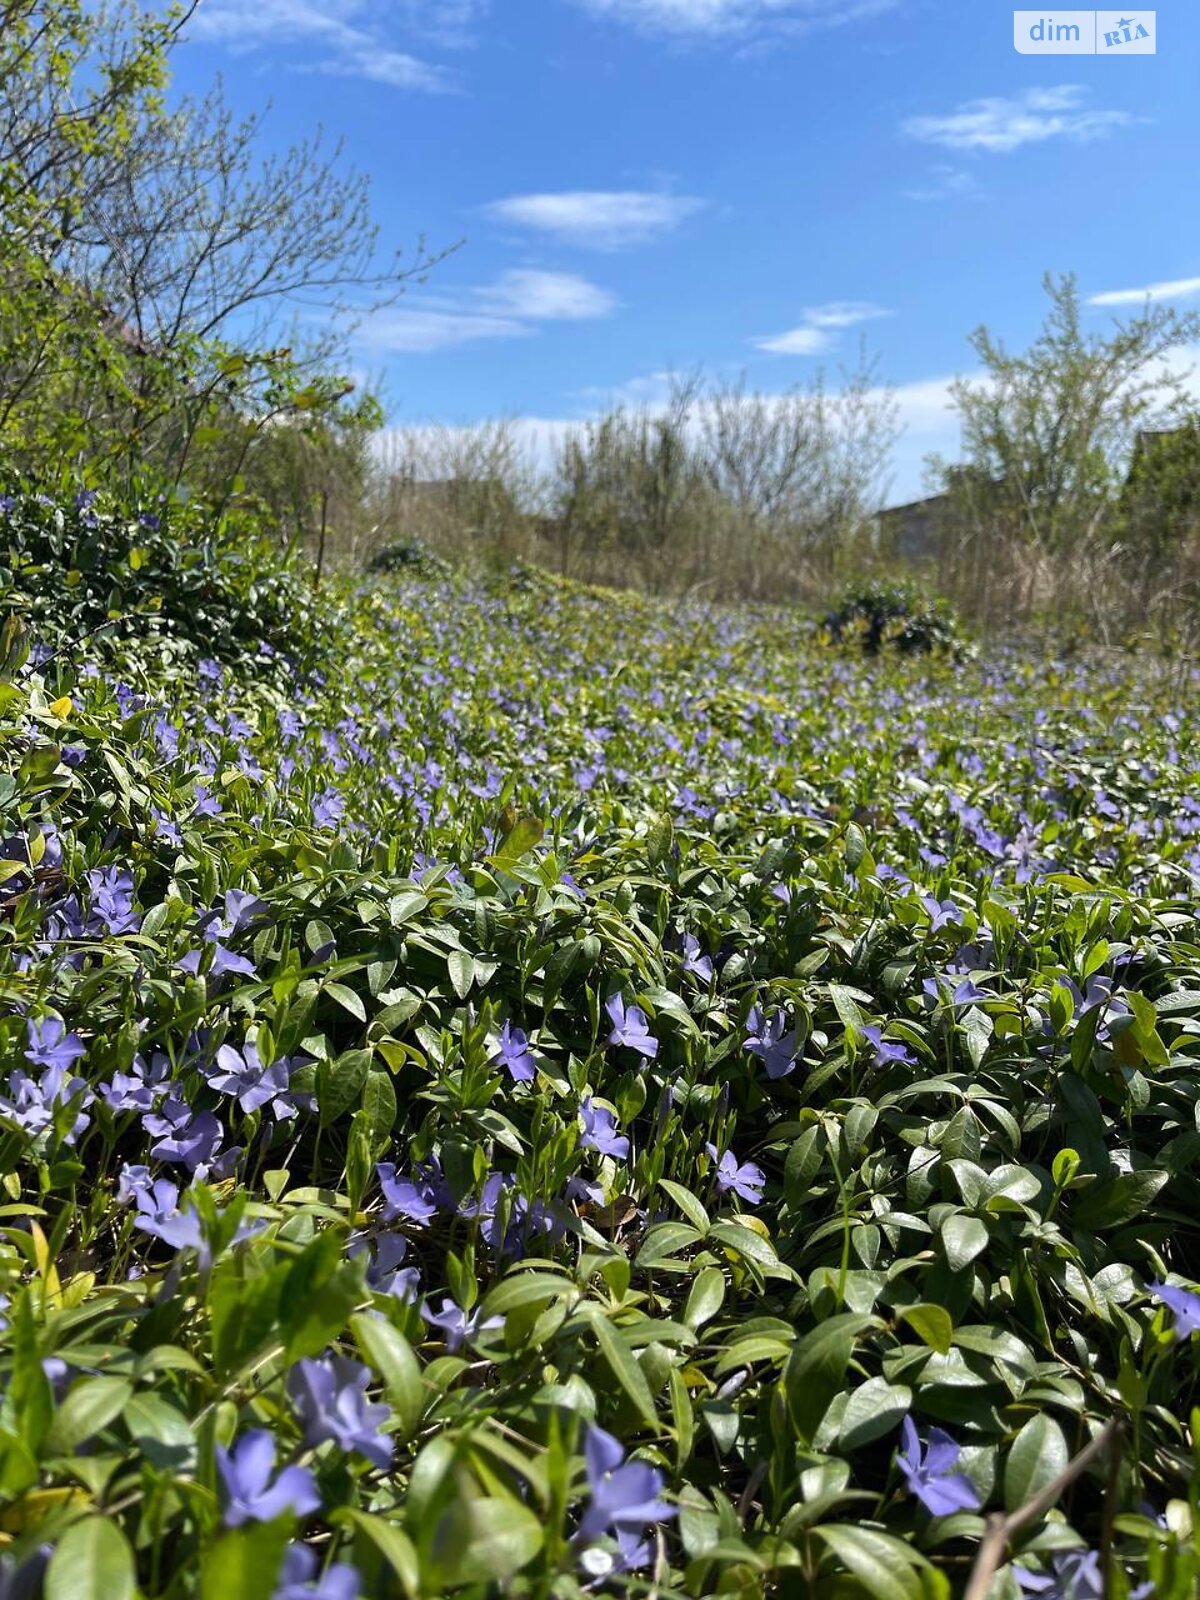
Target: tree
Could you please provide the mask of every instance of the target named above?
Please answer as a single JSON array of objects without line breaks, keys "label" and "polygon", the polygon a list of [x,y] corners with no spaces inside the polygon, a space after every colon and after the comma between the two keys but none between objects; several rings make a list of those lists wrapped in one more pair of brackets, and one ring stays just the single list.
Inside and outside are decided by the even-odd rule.
[{"label": "tree", "polygon": [[0,0],[0,100],[8,107],[0,126],[0,181],[18,219],[0,254],[0,438],[11,455],[50,471],[66,465],[92,473],[154,471],[224,501],[239,485],[264,442],[292,423],[288,451],[273,450],[275,470],[305,442],[326,451],[332,436],[378,422],[378,406],[349,399],[355,386],[339,374],[353,318],[389,303],[434,263],[421,242],[412,260],[381,248],[365,178],[344,167],[339,147],[327,152],[320,133],[279,156],[262,155],[261,118],[234,119],[218,85],[206,99],[165,108],[169,56],[190,13],[176,8],[165,20],[130,0],[97,11],[81,0]]},{"label": "tree", "polygon": [[1168,426],[1187,409],[1186,375],[1166,364],[1167,355],[1200,335],[1200,317],[1148,302],[1143,312],[1103,332],[1085,333],[1076,279],[1047,274],[1043,284],[1051,303],[1040,334],[1025,352],[1013,354],[983,325],[969,340],[984,369],[981,379],[957,379],[950,391],[961,421],[965,470],[934,458],[932,473],[952,499],[952,520],[968,535],[984,532],[998,541],[1010,539],[1049,559],[1074,554],[1101,541],[1140,429]]}]

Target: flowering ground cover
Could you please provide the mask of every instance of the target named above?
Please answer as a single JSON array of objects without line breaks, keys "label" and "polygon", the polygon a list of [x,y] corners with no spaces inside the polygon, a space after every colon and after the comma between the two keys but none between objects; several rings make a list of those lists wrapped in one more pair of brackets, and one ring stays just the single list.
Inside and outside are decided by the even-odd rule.
[{"label": "flowering ground cover", "polygon": [[[383,579],[311,670],[276,650],[222,664],[169,639],[36,653],[1,685],[3,842],[0,891],[0,1291],[0,1593],[75,1600],[147,1597],[566,1596],[602,1592],[934,1600],[963,1592],[991,1517],[1049,1499],[1001,1539],[992,1594],[1193,1596],[1197,1583],[1200,1075],[1200,749],[1195,677],[994,653],[966,663],[860,657],[820,642],[801,618],[639,602],[551,583]],[[1115,1421],[1087,1469],[1057,1489],[1067,1464]]]}]

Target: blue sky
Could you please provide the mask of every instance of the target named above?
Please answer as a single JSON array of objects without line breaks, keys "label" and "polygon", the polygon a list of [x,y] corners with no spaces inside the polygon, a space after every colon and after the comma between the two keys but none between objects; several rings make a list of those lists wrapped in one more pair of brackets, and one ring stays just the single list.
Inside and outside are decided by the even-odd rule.
[{"label": "blue sky", "polygon": [[200,91],[219,70],[236,109],[274,103],[267,136],[284,145],[322,123],[372,179],[375,212],[390,243],[466,244],[428,282],[360,330],[357,360],[386,379],[386,399],[397,423],[523,415],[541,443],[612,396],[655,401],[664,369],[702,367],[774,393],[853,359],[863,336],[897,394],[907,431],[896,453],[892,499],[919,493],[923,454],[954,449],[956,430],[945,401],[948,378],[972,367],[965,336],[981,320],[1018,345],[1038,328],[1043,271],[1076,271],[1097,325],[1147,292],[1200,308],[1200,237],[1195,170],[1200,144],[1200,7],[1192,0],[1160,3],[1154,57],[1024,56],[1014,51],[1012,8],[990,0],[204,0],[175,66],[180,88]]}]

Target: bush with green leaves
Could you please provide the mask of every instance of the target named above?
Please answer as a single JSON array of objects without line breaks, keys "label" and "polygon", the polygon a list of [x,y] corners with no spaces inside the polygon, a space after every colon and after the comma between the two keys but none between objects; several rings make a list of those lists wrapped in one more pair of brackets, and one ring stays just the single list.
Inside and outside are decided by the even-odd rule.
[{"label": "bush with green leaves", "polygon": [[1200,1046],[1198,695],[1127,665],[833,655],[791,613],[668,608],[560,584],[523,594],[417,577],[374,581],[355,601],[355,641],[337,668],[281,680],[129,650],[97,666],[86,644],[0,682],[0,1055],[0,1526],[4,1580],[46,1600],[373,1597],[772,1594],[808,1600],[944,1600],[963,1592],[992,1514],[1023,1511],[999,1532],[991,1594],[1194,1596],[1200,1573],[1195,1195]]},{"label": "bush with green leaves", "polygon": [[240,516],[222,516],[150,489],[130,502],[93,489],[46,489],[9,476],[0,487],[0,605],[22,614],[42,645],[55,650],[128,639],[182,645],[185,654],[206,656],[231,665],[261,663],[280,655],[307,666],[328,640],[336,607],[316,605],[308,565],[294,553],[283,551]]},{"label": "bush with green leaves", "polygon": [[919,587],[909,582],[892,583],[861,581],[849,585],[824,620],[824,630],[834,642],[852,645],[870,656],[887,649],[902,654],[940,654],[960,659],[968,649],[952,607],[943,599],[925,594]]}]

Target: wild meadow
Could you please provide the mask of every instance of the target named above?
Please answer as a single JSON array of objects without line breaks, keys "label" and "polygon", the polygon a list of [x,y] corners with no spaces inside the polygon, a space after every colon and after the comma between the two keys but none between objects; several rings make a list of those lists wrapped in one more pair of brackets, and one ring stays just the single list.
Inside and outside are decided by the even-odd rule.
[{"label": "wild meadow", "polygon": [[[1196,1162],[1200,1155],[1200,815],[1197,677],[1134,658],[1030,659],[1012,649],[907,653],[782,612],[664,603],[517,571],[488,579],[421,569],[313,597],[286,569],[253,582],[221,553],[179,558],[169,510],[13,492],[0,511],[33,617],[54,549],[65,575],[49,593],[69,634],[9,615],[3,641],[0,1233],[0,1521],[6,1594],[117,1597],[714,1594],[928,1600],[962,1593],[988,1539],[983,1595],[1192,1596],[1198,1579]],[[92,634],[81,620],[132,566],[144,610]]]}]

